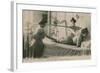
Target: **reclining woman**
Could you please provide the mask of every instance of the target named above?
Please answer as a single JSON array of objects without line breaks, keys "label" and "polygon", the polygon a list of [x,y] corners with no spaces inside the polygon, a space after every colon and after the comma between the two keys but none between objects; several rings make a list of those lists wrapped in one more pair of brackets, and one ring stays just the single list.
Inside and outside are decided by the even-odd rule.
[{"label": "reclining woman", "polygon": [[76,25],[76,20],[73,16],[70,21],[72,24],[72,26],[69,26],[67,29],[67,35],[65,39],[61,41],[61,43],[66,44],[72,45],[76,45],[74,41],[73,43],[73,38],[75,37],[77,33],[81,28],[77,26]]},{"label": "reclining woman", "polygon": [[67,34],[66,39],[65,39],[61,41],[56,41],[59,43],[73,45],[77,45],[75,46],[80,47],[82,42],[85,41],[86,37],[87,38],[88,33],[88,29],[86,28],[81,29],[81,27],[76,26],[75,22],[76,24],[76,20],[73,16],[70,21],[72,24],[73,25],[68,28],[67,29]]}]

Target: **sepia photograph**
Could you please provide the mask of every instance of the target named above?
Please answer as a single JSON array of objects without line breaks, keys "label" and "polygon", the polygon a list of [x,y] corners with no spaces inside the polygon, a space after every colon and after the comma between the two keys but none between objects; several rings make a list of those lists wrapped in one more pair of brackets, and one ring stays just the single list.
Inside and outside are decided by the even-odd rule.
[{"label": "sepia photograph", "polygon": [[91,59],[91,13],[87,12],[79,12],[55,11],[36,10],[31,10],[23,9],[22,12],[22,31],[23,35],[22,37],[23,49],[22,53],[23,57],[22,62],[23,60],[23,63],[38,61],[49,61],[54,60],[52,61],[61,60],[78,60]]}]

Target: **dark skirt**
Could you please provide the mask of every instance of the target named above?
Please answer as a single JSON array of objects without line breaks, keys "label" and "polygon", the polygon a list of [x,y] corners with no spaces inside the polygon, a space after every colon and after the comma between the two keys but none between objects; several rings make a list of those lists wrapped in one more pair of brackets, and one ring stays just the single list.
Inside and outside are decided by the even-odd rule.
[{"label": "dark skirt", "polygon": [[40,40],[38,41],[36,40],[33,46],[33,54],[34,58],[39,58],[43,56],[44,51],[44,47],[45,47],[43,42]]}]

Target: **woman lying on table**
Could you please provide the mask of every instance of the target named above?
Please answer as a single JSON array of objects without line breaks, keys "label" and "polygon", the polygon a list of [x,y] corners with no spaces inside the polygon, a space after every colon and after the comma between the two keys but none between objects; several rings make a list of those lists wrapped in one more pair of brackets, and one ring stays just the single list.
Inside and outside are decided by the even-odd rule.
[{"label": "woman lying on table", "polygon": [[[53,39],[55,42],[63,44],[76,45],[78,47],[80,47],[83,41],[85,41],[86,37],[87,39],[88,33],[88,29],[86,28],[81,29],[80,27],[76,26],[75,22],[76,24],[76,20],[73,16],[71,20],[70,20],[72,24],[72,26],[68,27],[67,30],[67,34],[66,39],[60,41],[53,38],[50,39]],[[49,36],[49,38],[50,38],[50,37]]]}]

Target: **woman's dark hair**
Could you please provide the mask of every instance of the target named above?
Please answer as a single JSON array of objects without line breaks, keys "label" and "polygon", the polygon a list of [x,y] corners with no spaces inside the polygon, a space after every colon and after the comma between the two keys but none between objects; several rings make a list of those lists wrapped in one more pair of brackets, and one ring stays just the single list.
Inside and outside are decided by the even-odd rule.
[{"label": "woman's dark hair", "polygon": [[85,29],[82,29],[81,33],[84,34],[88,34],[88,28],[83,28]]},{"label": "woman's dark hair", "polygon": [[76,23],[76,20],[73,16],[72,19],[69,21]]},{"label": "woman's dark hair", "polygon": [[47,14],[42,14],[42,18],[40,22],[39,23],[40,26],[43,27],[44,27],[47,22]]}]

